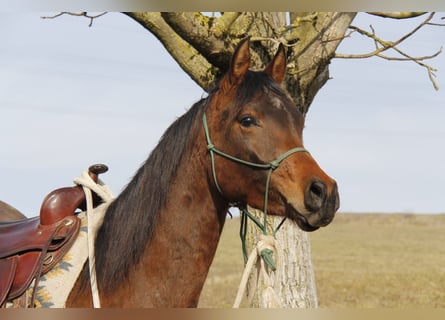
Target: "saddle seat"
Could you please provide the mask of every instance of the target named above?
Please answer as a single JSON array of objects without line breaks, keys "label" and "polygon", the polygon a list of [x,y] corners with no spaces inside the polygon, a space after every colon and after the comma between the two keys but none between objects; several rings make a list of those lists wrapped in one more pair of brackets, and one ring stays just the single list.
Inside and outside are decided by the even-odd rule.
[{"label": "saddle seat", "polygon": [[[23,295],[30,286],[33,279],[35,279],[34,288],[36,288],[41,275],[49,271],[59,262],[75,241],[79,232],[81,222],[76,213],[77,209],[85,210],[86,202],[84,190],[79,186],[56,189],[47,195],[42,203],[39,216],[27,219],[0,223],[0,306],[4,306],[7,301],[11,301]],[[105,172],[109,169],[104,165],[94,165],[89,168],[89,176],[97,183],[99,173]],[[103,201],[95,194],[93,200],[93,208]],[[35,289],[30,300],[33,305]]]}]

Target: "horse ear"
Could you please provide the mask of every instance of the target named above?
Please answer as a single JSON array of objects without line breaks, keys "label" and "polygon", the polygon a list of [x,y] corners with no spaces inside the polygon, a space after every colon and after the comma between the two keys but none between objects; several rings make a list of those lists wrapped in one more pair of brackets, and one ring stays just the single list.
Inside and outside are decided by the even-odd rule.
[{"label": "horse ear", "polygon": [[250,65],[249,36],[240,42],[237,46],[232,57],[232,58],[229,70],[223,80],[223,86],[227,89],[234,85],[239,84],[248,70]]},{"label": "horse ear", "polygon": [[270,63],[268,64],[264,70],[264,72],[268,73],[276,82],[280,84],[283,82],[285,75],[287,63],[286,60],[286,54],[284,46],[281,42],[279,46],[279,47],[274,57]]}]

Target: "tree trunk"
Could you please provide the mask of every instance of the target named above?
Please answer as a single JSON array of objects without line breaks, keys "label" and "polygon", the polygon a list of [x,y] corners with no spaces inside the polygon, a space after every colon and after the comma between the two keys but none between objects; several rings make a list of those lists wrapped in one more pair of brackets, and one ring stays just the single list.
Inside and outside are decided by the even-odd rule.
[{"label": "tree trunk", "polygon": [[[249,35],[252,43],[252,67],[263,68],[269,61],[280,42],[287,46],[288,70],[286,77],[286,88],[300,110],[305,114],[319,89],[326,83],[329,77],[328,66],[349,25],[355,17],[355,13],[317,12],[311,13],[274,13],[260,12],[226,13],[219,17],[207,17],[197,12],[176,13],[125,13],[155,35],[187,74],[206,91],[216,79],[228,66],[234,48],[241,39]],[[311,259],[309,237],[294,224],[286,222],[276,236],[285,254],[281,275],[279,295],[285,307],[317,307],[318,303]],[[248,234],[248,247],[254,247],[261,232],[249,223]],[[251,306],[264,307],[264,302],[256,295]],[[269,218],[269,223],[274,226],[278,223],[274,218]],[[254,293],[250,292],[251,298]]]},{"label": "tree trunk", "polygon": [[[310,243],[308,233],[301,230],[292,222],[286,220],[276,234],[276,238],[283,252],[283,257],[278,257],[274,256],[275,262],[282,258],[282,263],[277,263],[277,272],[280,276],[277,293],[283,307],[290,308],[314,308],[318,307],[318,303],[313,266],[312,265]],[[266,307],[268,302],[263,299],[262,292],[265,286],[259,277],[254,272],[249,281],[247,296],[250,307],[262,308]],[[247,247],[249,254],[259,240],[261,234],[255,224],[248,222],[247,233]],[[268,230],[270,234],[283,219],[279,217],[268,217]],[[257,210],[249,207],[249,211],[262,222],[263,220],[263,214],[261,210]]]}]

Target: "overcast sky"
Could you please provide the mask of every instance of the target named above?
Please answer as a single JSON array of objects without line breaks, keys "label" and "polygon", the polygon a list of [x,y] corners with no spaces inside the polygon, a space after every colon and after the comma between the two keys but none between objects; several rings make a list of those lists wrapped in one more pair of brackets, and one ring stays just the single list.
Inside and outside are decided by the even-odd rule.
[{"label": "overcast sky", "polygon": [[[125,186],[156,144],[165,129],[203,95],[203,91],[182,71],[153,36],[123,14],[108,14],[96,20],[90,29],[86,19],[64,16],[54,20],[43,20],[40,13],[0,13],[0,139],[0,199],[9,203],[29,216],[37,215],[43,197],[52,189],[73,184],[72,180],[92,163],[106,163],[111,170],[102,177],[117,195]],[[441,90],[434,90],[424,69],[411,62],[390,62],[373,58],[366,60],[333,60],[330,67],[331,79],[318,94],[307,116],[304,134],[305,145],[321,165],[339,184],[342,212],[388,212],[445,213],[445,53],[427,63],[438,68],[437,77]],[[423,56],[436,52],[445,43],[445,27],[428,27],[403,47],[409,54]],[[366,29],[371,23],[383,39],[394,40],[416,22],[387,20],[362,14],[353,23]],[[373,49],[373,43],[354,36],[343,41],[339,53],[363,53]]]}]

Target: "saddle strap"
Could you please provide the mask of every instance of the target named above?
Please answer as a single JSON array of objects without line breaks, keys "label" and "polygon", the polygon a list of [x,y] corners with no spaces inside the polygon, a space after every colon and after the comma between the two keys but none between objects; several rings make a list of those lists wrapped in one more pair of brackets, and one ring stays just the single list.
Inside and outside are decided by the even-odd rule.
[{"label": "saddle strap", "polygon": [[9,302],[21,296],[29,287],[39,271],[39,266],[42,260],[42,256],[41,252],[37,251],[33,251],[14,256],[17,258],[17,266],[11,288],[6,298]]},{"label": "saddle strap", "polygon": [[64,223],[57,232],[54,237],[47,250],[47,253],[44,259],[41,273],[44,274],[53,268],[63,257],[69,250],[73,244],[76,240],[80,230],[81,220],[76,216],[64,218]]},{"label": "saddle strap", "polygon": [[10,289],[12,285],[17,266],[18,262],[16,261],[18,260],[17,256],[13,256],[6,259],[0,260],[0,274],[2,275],[0,278],[0,307],[4,307],[6,298]]}]

